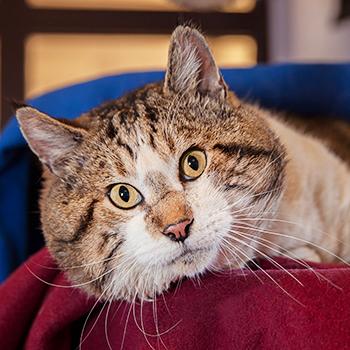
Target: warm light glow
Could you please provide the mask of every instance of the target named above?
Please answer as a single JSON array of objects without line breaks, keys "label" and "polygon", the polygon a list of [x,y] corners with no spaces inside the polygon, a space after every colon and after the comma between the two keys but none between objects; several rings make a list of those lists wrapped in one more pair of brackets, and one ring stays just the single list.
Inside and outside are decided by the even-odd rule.
[{"label": "warm light glow", "polygon": [[[29,5],[33,7],[55,8],[95,9],[108,9],[131,10],[140,10],[163,11],[184,11],[184,9],[173,2],[169,0],[95,0],[25,0]],[[255,6],[256,0],[233,0],[222,10],[226,12],[250,12]]]},{"label": "warm light glow", "polygon": [[[25,93],[27,98],[65,85],[106,75],[130,71],[163,69],[166,67],[169,39],[169,35],[83,35],[33,34],[26,40],[25,59]],[[245,66],[254,65],[257,60],[257,46],[255,40],[248,36],[225,35],[216,37],[209,37],[208,40],[219,66]]]},{"label": "warm light glow", "polygon": [[220,67],[247,66],[251,66],[257,64],[257,46],[256,42],[252,37],[241,35],[222,35],[224,36],[210,37],[208,39],[208,43],[212,50],[214,55],[217,62]]}]

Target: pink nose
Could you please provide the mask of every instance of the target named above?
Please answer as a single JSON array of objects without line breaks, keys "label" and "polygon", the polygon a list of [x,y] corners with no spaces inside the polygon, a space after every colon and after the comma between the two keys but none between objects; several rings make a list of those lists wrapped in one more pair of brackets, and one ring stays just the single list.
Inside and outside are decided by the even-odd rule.
[{"label": "pink nose", "polygon": [[193,217],[183,220],[176,224],[172,224],[167,226],[163,232],[163,234],[169,237],[172,241],[183,242],[189,235],[190,231],[190,227],[193,221]]}]

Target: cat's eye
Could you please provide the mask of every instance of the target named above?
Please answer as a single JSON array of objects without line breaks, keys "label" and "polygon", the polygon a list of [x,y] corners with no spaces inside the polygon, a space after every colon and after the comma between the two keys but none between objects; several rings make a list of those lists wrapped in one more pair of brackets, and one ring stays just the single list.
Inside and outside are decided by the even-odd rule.
[{"label": "cat's eye", "polygon": [[197,149],[193,149],[185,152],[180,160],[180,173],[183,179],[188,181],[193,180],[197,178],[202,174],[205,169],[206,165],[206,154],[201,150]]},{"label": "cat's eye", "polygon": [[133,208],[142,202],[143,198],[139,191],[131,185],[123,183],[119,183],[112,186],[109,192],[109,197],[113,204],[122,209],[129,209]]}]

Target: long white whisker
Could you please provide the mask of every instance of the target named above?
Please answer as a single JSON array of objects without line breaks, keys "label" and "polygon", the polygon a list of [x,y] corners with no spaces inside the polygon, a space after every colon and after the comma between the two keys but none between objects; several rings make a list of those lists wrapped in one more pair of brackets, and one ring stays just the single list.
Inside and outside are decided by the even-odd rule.
[{"label": "long white whisker", "polygon": [[34,264],[38,266],[49,270],[60,270],[65,271],[71,269],[76,269],[91,266],[107,262],[108,261],[116,259],[116,256],[111,256],[113,257],[103,259],[99,261],[91,262],[85,264],[69,266],[57,267],[44,266],[44,265],[37,263]]},{"label": "long white whisker", "polygon": [[[254,247],[248,243],[236,237],[229,236],[230,240],[231,238],[235,240],[236,240],[240,243],[243,244],[252,249],[259,254],[263,256],[270,261],[274,265],[278,268],[284,271],[299,284],[302,286],[304,286],[296,277],[281,265],[266,254],[255,247]],[[238,231],[231,230],[232,233],[236,233],[235,234],[245,238],[246,236],[243,235]]]},{"label": "long white whisker", "polygon": [[127,328],[131,311],[134,303],[135,303],[136,297],[137,296],[136,293],[132,301],[126,318],[123,334],[120,350],[122,350],[123,349],[126,335]]},{"label": "long white whisker", "polygon": [[107,291],[110,286],[110,284],[101,294],[94,304],[84,322],[80,337],[79,347],[77,348],[81,349],[81,347],[84,342],[89,336],[93,330],[99,319],[103,311],[106,304],[105,302],[99,313],[97,317],[89,331],[87,335],[83,338],[85,329],[88,321],[93,311],[97,305],[101,300],[103,296]]},{"label": "long white whisker", "polygon": [[[252,263],[264,274],[277,286],[287,295],[301,306],[305,307],[305,305],[304,305],[293,296],[284,288],[269,274],[263,269],[253,260],[250,259],[248,255],[247,255],[241,250],[240,250],[243,255],[247,258],[247,261],[251,260]],[[231,243],[224,238],[223,237],[224,242],[225,240],[227,244],[231,245]]]},{"label": "long white whisker", "polygon": [[[246,266],[261,283],[264,284],[264,281],[260,278],[256,272],[247,265],[245,260],[240,256],[236,253],[240,253],[243,254],[242,250],[239,247],[235,246],[226,244],[228,243],[222,242],[224,248],[225,248],[234,255],[241,261],[243,266]],[[243,271],[241,267],[240,268],[244,277],[246,278],[246,276]]]},{"label": "long white whisker", "polygon": [[[27,263],[24,264],[24,265],[32,275],[40,281],[48,285],[53,287],[64,288],[72,288],[81,287],[87,285],[96,281],[100,279],[106,275],[110,273],[118,267],[115,267],[89,281],[80,283],[79,284],[59,285],[54,283],[48,282],[43,279],[33,272]],[[116,256],[115,258],[119,257],[120,256]]]},{"label": "long white whisker", "polygon": [[109,339],[108,330],[108,318],[111,306],[113,301],[112,298],[110,298],[109,303],[109,305],[106,312],[105,320],[104,329],[106,340],[109,350],[113,350]]},{"label": "long white whisker", "polygon": [[343,262],[345,264],[349,266],[350,266],[350,264],[345,260],[339,256],[335,254],[329,250],[323,247],[312,242],[299,237],[297,237],[290,235],[276,232],[258,227],[248,224],[242,224],[248,226],[244,226],[235,224],[233,225],[235,228],[239,228],[243,229],[252,228],[257,231],[262,232],[266,234],[282,237],[293,239],[307,244],[317,248],[327,253]]},{"label": "long white whisker", "polygon": [[[291,252],[290,252],[285,248],[273,242],[271,242],[264,238],[247,233],[241,233],[241,235],[249,236],[252,240],[261,245],[269,249],[270,249],[278,254],[290,259],[300,265],[313,272],[318,279],[318,280],[322,279],[330,284],[334,287],[340,290],[344,289],[337,285],[327,278],[321,273],[312,268],[308,263],[302,260],[295,254]],[[268,244],[260,242],[263,241],[268,243]],[[278,248],[278,249],[272,247],[274,246]]]},{"label": "long white whisker", "polygon": [[[285,220],[277,218],[257,217],[238,216],[234,218],[239,220],[238,221],[242,222],[255,221],[266,221],[274,223],[275,222],[293,225],[298,226],[302,229],[304,229],[304,225],[302,223],[294,221]],[[311,230],[330,237],[340,243],[346,246],[350,245],[346,242],[335,237],[331,234],[316,227],[312,227]]]}]

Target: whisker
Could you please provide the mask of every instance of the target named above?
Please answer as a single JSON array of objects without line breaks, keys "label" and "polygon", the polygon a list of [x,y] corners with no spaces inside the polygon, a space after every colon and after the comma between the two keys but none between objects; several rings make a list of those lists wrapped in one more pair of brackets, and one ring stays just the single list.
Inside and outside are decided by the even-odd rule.
[{"label": "whisker", "polygon": [[109,303],[109,305],[107,309],[106,314],[105,320],[104,329],[106,340],[109,350],[113,350],[109,339],[108,330],[108,318],[111,306],[113,301],[112,298],[110,298]]},{"label": "whisker", "polygon": [[98,304],[99,304],[104,294],[107,292],[108,288],[108,286],[101,294],[94,304],[85,320],[80,336],[80,340],[78,348],[79,349],[81,350],[82,345],[84,342],[89,336],[93,330],[99,319],[103,311],[106,304],[105,302],[99,313],[97,317],[89,331],[87,335],[84,338],[84,334],[87,323],[92,313],[97,305]]},{"label": "whisker", "polygon": [[174,292],[174,296],[176,295],[178,291],[181,286],[183,279],[181,278],[179,278],[177,282],[177,284]]},{"label": "whisker", "polygon": [[[264,238],[247,233],[241,233],[242,235],[246,235],[248,236],[257,243],[269,249],[270,249],[278,254],[290,259],[308,270],[312,271],[318,279],[319,280],[323,279],[323,280],[327,282],[331,285],[339,290],[343,290],[343,288],[342,288],[324,276],[323,275],[322,273],[318,272],[314,269],[306,262],[302,260],[295,254],[291,252],[290,252],[285,248],[273,242],[271,242]],[[267,244],[263,243],[260,241],[264,241],[269,243]],[[274,246],[278,248],[281,249],[279,250],[274,248],[272,247]],[[281,250],[285,252],[279,251]]]},{"label": "whisker", "polygon": [[[227,262],[229,268],[232,265],[230,260],[227,256],[225,251],[224,250],[222,246],[219,246],[219,251],[224,257]],[[240,266],[239,262],[238,262],[237,258],[233,253],[233,256],[237,265]],[[231,274],[231,269],[229,269],[229,270]],[[242,272],[242,269],[241,270]]]},{"label": "whisker", "polygon": [[148,283],[147,284],[148,281],[151,263],[149,263],[144,270],[147,271],[148,269],[148,272],[142,272],[145,276],[145,281],[143,289],[141,294],[142,298],[140,302],[140,313],[141,327],[139,324],[137,320],[136,311],[136,307],[134,303],[133,312],[133,317],[136,325],[139,330],[143,335],[147,343],[150,347],[152,350],[156,350],[153,346],[149,341],[147,337],[150,336],[154,336],[154,335],[147,333],[145,330],[143,318],[143,308],[144,300],[143,296],[145,295],[145,290]]},{"label": "whisker", "polygon": [[[278,268],[284,271],[299,284],[302,286],[304,286],[291,272],[286,269],[281,265],[266,254],[264,253],[260,250],[246,242],[235,237],[229,236],[230,239],[233,239],[238,241],[239,243],[243,244],[252,249],[259,254],[263,256],[270,261],[271,261],[272,264]],[[232,230],[231,232],[241,236],[246,237],[243,235],[239,233],[241,232]]]},{"label": "whisker", "polygon": [[136,305],[137,304],[133,303],[133,317],[136,325],[139,330],[143,335],[147,343],[152,350],[156,350],[155,349],[149,341],[147,337],[148,335],[144,328],[144,325],[142,317],[143,304],[143,300],[141,300],[140,312],[141,324],[141,328],[139,325],[137,320],[136,311]]},{"label": "whisker", "polygon": [[37,263],[34,264],[38,266],[49,270],[59,270],[64,271],[70,269],[76,269],[90,266],[106,262],[112,260],[116,258],[115,256],[112,257],[103,259],[99,261],[94,262],[90,262],[85,264],[78,265],[65,267],[55,267],[45,266],[41,264]]},{"label": "whisker", "polygon": [[[298,226],[303,229],[304,229],[304,225],[303,224],[299,222],[286,220],[277,218],[258,217],[254,217],[236,216],[238,217],[234,217],[240,221],[263,221],[276,222],[293,225]],[[349,243],[339,239],[335,237],[331,234],[316,227],[309,228],[313,231],[317,232],[330,237],[340,243],[348,247]]]},{"label": "whisker", "polygon": [[169,315],[170,316],[172,316],[170,310],[168,306],[165,298],[165,297],[163,292],[161,295],[163,299],[164,304]]},{"label": "whisker", "polygon": [[119,266],[114,267],[106,272],[105,272],[97,277],[89,281],[80,283],[78,284],[61,285],[49,282],[46,281],[33,272],[27,263],[24,263],[24,265],[31,274],[40,281],[46,284],[47,285],[54,287],[63,288],[72,288],[81,287],[87,285],[96,281],[100,279],[106,275],[110,273],[118,267]]},{"label": "whisker", "polygon": [[312,242],[299,237],[297,237],[290,235],[276,232],[258,227],[254,226],[255,225],[245,224],[246,223],[242,224],[248,226],[243,226],[235,224],[233,226],[236,228],[241,228],[243,229],[252,228],[257,231],[265,233],[271,235],[288,238],[296,240],[305,243],[321,250],[327,253],[336,258],[348,266],[350,266],[350,264],[345,260],[339,256],[335,254],[329,250],[323,247]]},{"label": "whisker", "polygon": [[[247,255],[241,250],[240,249],[241,254],[243,254],[247,259],[248,262],[249,260],[265,275],[277,286],[287,295],[293,300],[303,307],[305,307],[306,306],[299,301],[293,296],[284,288],[266,271],[259,266],[255,261],[250,259],[248,255]],[[227,244],[231,245],[231,243],[225,240],[225,237],[224,239]]]},{"label": "whisker", "polygon": [[137,295],[135,293],[135,295],[132,301],[126,318],[123,334],[120,350],[122,350],[123,349],[126,335],[127,327],[129,320],[130,314]]},{"label": "whisker", "polygon": [[[240,253],[243,254],[242,250],[239,247],[231,245],[225,244],[223,242],[224,247],[227,249],[239,259],[242,263],[242,265],[247,267],[260,282],[260,283],[264,284],[264,282],[252,268],[251,270],[251,267],[247,265],[245,260],[240,256],[236,253]],[[241,271],[242,271],[244,277],[246,278],[246,276],[241,267]]]}]

